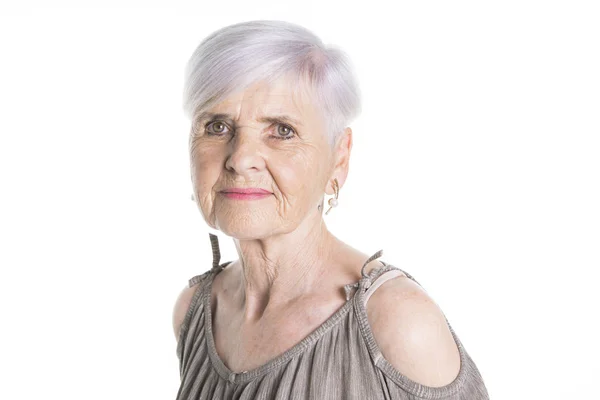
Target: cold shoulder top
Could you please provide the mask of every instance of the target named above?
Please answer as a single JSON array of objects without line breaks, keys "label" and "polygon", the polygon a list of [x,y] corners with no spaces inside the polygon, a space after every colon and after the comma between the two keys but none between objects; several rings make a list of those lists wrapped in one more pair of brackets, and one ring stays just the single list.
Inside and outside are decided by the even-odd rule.
[{"label": "cold shoulder top", "polygon": [[384,358],[376,342],[367,319],[366,302],[376,289],[385,281],[403,274],[418,284],[410,274],[380,260],[382,266],[366,274],[364,270],[366,265],[383,254],[383,250],[378,251],[365,262],[361,271],[362,280],[345,286],[347,302],[322,324],[296,345],[263,365],[252,370],[236,373],[228,369],[217,353],[212,332],[211,299],[211,288],[214,277],[232,261],[219,265],[220,255],[217,236],[209,233],[213,255],[213,269],[189,279],[189,288],[198,283],[180,330],[176,351],[179,361],[181,381],[176,400],[230,399],[241,400],[303,399],[310,400],[350,399],[397,400],[438,399],[459,400],[490,400],[480,373],[447,320],[449,329],[458,347],[461,363],[460,370],[454,381],[444,387],[430,387],[415,382],[398,371]]}]

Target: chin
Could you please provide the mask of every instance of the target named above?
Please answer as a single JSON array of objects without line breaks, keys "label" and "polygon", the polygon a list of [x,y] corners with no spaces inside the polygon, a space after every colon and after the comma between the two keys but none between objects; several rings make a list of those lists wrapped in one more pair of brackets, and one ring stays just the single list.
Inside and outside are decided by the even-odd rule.
[{"label": "chin", "polygon": [[[265,228],[264,224],[257,224],[256,227],[250,226],[246,227],[242,227],[222,226],[224,225],[219,226],[219,230],[228,236],[235,238],[239,240],[244,240],[259,239],[270,236],[273,234],[271,229],[264,229]],[[263,229],[258,228],[259,226]]]}]

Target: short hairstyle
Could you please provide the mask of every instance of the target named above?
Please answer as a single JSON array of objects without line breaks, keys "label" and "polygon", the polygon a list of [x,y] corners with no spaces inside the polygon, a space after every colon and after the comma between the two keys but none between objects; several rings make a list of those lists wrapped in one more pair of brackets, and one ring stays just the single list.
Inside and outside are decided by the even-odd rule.
[{"label": "short hairstyle", "polygon": [[215,31],[203,40],[192,54],[185,68],[183,106],[185,115],[193,121],[199,113],[219,103],[232,94],[246,88],[259,81],[271,82],[285,75],[290,78],[292,91],[296,94],[298,90],[308,90],[317,108],[321,110],[325,121],[329,144],[332,149],[345,127],[358,116],[361,110],[360,90],[349,59],[345,53],[335,46],[325,45],[317,36],[307,29],[298,25],[282,21],[259,20],[240,23],[228,26]]}]

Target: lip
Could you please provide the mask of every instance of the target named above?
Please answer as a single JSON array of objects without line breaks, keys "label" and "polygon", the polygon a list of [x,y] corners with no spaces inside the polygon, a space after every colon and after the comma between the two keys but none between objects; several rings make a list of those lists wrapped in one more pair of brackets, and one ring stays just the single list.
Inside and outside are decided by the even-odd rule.
[{"label": "lip", "polygon": [[251,193],[247,193],[225,192],[221,192],[221,194],[227,198],[231,199],[242,200],[248,200],[263,199],[269,197],[272,193],[267,192],[263,192],[257,193],[258,192]]},{"label": "lip", "polygon": [[226,193],[235,193],[248,195],[249,194],[262,194],[260,195],[268,194],[272,194],[272,193],[266,190],[258,188],[227,188],[229,189],[225,189],[221,192]]}]

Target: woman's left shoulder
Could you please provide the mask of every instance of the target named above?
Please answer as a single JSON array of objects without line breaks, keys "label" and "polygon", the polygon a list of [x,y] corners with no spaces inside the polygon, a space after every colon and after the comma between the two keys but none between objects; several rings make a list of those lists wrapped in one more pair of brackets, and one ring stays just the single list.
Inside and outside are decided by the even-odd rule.
[{"label": "woman's left shoulder", "polygon": [[460,353],[442,310],[420,285],[402,273],[400,277],[386,281],[371,296],[366,307],[368,319],[376,342],[384,358],[402,374],[420,384],[432,387],[441,387],[453,382],[460,370]]}]

